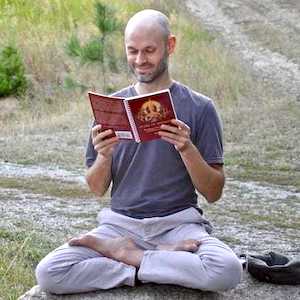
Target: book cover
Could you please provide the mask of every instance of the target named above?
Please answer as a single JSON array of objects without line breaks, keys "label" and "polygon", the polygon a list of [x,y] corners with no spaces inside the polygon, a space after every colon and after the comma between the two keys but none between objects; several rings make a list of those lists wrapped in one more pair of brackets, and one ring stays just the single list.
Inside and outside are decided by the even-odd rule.
[{"label": "book cover", "polygon": [[159,131],[162,124],[170,123],[170,119],[175,119],[176,115],[170,91],[167,89],[153,93],[136,96],[128,98],[123,98],[103,95],[92,92],[88,92],[89,97],[94,116],[97,124],[101,124],[103,129],[112,129],[115,133],[111,136],[115,135],[124,140],[133,139],[137,142],[147,141],[160,138],[160,136],[156,133]]},{"label": "book cover", "polygon": [[112,129],[114,133],[112,136],[116,135],[121,139],[134,139],[133,134],[123,102],[124,98],[108,96],[92,92],[88,92],[89,97],[94,116],[96,123],[102,125],[103,130]]},{"label": "book cover", "polygon": [[170,91],[167,89],[153,93],[127,98],[124,100],[127,111],[129,111],[135,127],[134,130],[140,141],[147,141],[155,139],[160,138],[157,134],[162,124],[166,124],[170,123],[171,119],[176,119],[176,114]]}]

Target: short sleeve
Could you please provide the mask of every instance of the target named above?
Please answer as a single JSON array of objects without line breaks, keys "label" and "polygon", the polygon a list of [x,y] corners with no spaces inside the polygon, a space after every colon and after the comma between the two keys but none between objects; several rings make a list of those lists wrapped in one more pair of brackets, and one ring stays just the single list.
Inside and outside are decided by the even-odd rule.
[{"label": "short sleeve", "polygon": [[200,127],[197,132],[196,145],[204,159],[208,164],[223,164],[224,159],[223,154],[222,126],[220,118],[212,101],[210,99],[206,105],[201,119],[199,123]]},{"label": "short sleeve", "polygon": [[93,145],[92,142],[91,131],[90,133],[86,149],[86,165],[88,168],[92,166],[97,157],[97,151],[95,150]]}]

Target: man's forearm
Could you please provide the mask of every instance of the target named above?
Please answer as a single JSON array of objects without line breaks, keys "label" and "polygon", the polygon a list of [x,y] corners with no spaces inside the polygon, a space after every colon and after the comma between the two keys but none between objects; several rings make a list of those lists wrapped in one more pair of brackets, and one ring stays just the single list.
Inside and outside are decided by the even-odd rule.
[{"label": "man's forearm", "polygon": [[189,174],[196,189],[206,198],[208,202],[214,202],[218,200],[221,196],[224,185],[225,179],[223,170],[221,166],[219,168],[215,168],[207,164],[196,147],[192,143],[186,150],[180,153],[180,154]]},{"label": "man's forearm", "polygon": [[107,190],[110,184],[111,180],[111,168],[112,158],[110,157],[105,157],[99,154],[98,154],[97,158],[94,163],[87,171],[86,176],[86,180],[91,191],[97,195],[99,196],[103,196]]}]

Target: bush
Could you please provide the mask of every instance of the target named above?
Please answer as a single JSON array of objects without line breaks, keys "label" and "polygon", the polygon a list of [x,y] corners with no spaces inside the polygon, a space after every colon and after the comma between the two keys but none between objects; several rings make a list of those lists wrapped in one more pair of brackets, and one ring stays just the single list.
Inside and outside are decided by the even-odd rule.
[{"label": "bush", "polygon": [[13,46],[9,46],[2,49],[0,53],[0,97],[12,95],[20,95],[26,91],[27,85],[27,81],[25,77],[25,69],[20,55],[16,48],[12,47]]}]

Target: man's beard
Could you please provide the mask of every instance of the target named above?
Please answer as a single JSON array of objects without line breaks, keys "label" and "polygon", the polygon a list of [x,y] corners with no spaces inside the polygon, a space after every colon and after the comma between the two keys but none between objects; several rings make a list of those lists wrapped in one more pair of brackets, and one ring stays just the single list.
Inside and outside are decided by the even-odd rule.
[{"label": "man's beard", "polygon": [[132,65],[129,65],[130,69],[135,76],[138,81],[142,83],[150,83],[154,81],[158,78],[167,70],[168,66],[168,56],[169,55],[165,54],[164,55],[159,63],[158,67],[157,68],[153,73],[142,75],[137,73]]}]

